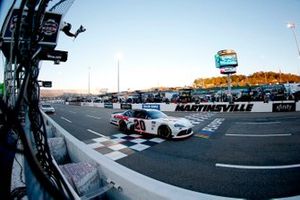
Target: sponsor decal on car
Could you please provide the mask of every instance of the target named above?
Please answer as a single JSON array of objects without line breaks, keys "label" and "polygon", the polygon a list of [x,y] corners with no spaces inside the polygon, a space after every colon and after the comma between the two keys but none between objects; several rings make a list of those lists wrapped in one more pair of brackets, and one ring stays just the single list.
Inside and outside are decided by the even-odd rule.
[{"label": "sponsor decal on car", "polygon": [[154,121],[152,121],[151,124],[151,130],[154,130],[156,126],[156,122]]},{"label": "sponsor decal on car", "polygon": [[129,117],[121,115],[115,115],[114,118],[117,119],[128,121]]},{"label": "sponsor decal on car", "polygon": [[176,111],[189,111],[208,112],[248,112],[252,111],[253,105],[254,104],[226,104],[208,105],[196,104],[192,105],[188,104],[186,105],[182,104],[178,104],[175,110]]}]

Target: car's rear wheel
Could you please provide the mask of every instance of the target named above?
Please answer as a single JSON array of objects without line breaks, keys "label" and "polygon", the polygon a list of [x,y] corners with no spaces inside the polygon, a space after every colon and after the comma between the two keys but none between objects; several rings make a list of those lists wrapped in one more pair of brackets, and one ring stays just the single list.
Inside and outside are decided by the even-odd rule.
[{"label": "car's rear wheel", "polygon": [[127,127],[126,123],[122,120],[120,120],[119,123],[119,130],[123,132],[126,132],[127,131]]},{"label": "car's rear wheel", "polygon": [[161,137],[166,138],[171,138],[172,135],[171,130],[168,126],[164,125],[160,127],[159,127],[158,131],[158,135]]}]

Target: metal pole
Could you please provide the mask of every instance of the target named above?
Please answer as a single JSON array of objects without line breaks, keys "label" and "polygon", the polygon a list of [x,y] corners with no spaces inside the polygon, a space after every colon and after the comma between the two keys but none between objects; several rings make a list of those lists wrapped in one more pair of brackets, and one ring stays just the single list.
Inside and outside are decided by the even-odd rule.
[{"label": "metal pole", "polygon": [[291,28],[291,29],[293,33],[293,34],[296,44],[298,52],[299,57],[300,55],[300,50],[298,40],[296,35],[295,28]]},{"label": "metal pole", "polygon": [[117,64],[117,68],[118,72],[117,77],[118,91],[118,95],[120,91],[120,82],[119,78],[120,80],[119,67],[119,59],[118,57]]},{"label": "metal pole", "polygon": [[267,79],[266,72],[264,72],[265,80],[265,84],[267,84]]},{"label": "metal pole", "polygon": [[279,83],[281,83],[281,70],[279,70]]},{"label": "metal pole", "polygon": [[88,94],[90,94],[90,68],[89,66],[88,79]]},{"label": "metal pole", "polygon": [[228,85],[228,97],[229,97],[228,101],[231,103],[232,102],[231,87],[231,78],[230,74],[227,75]]},{"label": "metal pole", "polygon": [[[292,28],[292,30],[296,44],[298,52],[298,56],[300,57],[300,50],[298,40],[296,35],[295,28]],[[299,70],[298,73],[300,74]]]},{"label": "metal pole", "polygon": [[[293,33],[294,38],[296,43],[298,54],[299,58],[300,56],[300,50],[298,41],[295,30],[296,26],[294,23],[288,23],[287,26],[287,28],[291,29]],[[300,73],[299,70],[299,66],[298,69],[298,73]]]}]

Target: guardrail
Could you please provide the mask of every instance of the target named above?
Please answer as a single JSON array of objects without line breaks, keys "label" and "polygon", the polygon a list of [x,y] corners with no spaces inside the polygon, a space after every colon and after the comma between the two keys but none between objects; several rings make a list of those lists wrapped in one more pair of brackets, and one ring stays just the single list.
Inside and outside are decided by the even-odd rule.
[{"label": "guardrail", "polygon": [[47,124],[55,128],[54,134],[65,139],[66,144],[70,159],[74,162],[80,162],[84,161],[96,163],[100,175],[101,173],[101,179],[109,183],[114,185],[114,189],[107,192],[109,199],[140,199],[147,200],[182,199],[196,200],[203,199],[211,200],[220,199],[228,200],[232,198],[223,197],[200,193],[184,189],[164,183],[143,175],[121,165],[113,161],[94,150],[90,148],[84,143],[80,141],[58,125],[56,122],[46,115],[43,116]]},{"label": "guardrail", "polygon": [[[260,102],[235,102],[231,104],[227,102],[202,103],[198,104],[194,103],[180,104],[169,103],[171,104],[161,103],[146,103],[142,104],[112,103],[98,103],[80,102],[75,105],[86,106],[106,108],[115,109],[141,109],[145,108],[152,109],[157,109],[163,111],[183,111],[206,112],[289,112],[300,111],[300,102],[290,101],[269,101],[268,103]],[[69,105],[74,105],[73,103]]]}]

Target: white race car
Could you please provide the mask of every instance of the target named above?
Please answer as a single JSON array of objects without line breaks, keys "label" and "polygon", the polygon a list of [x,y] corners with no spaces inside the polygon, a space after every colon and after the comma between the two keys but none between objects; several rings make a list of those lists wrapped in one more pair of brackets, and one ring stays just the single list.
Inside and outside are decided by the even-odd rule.
[{"label": "white race car", "polygon": [[110,123],[118,126],[120,130],[125,132],[130,130],[135,131],[141,133],[154,134],[166,138],[183,138],[191,136],[193,132],[192,128],[193,126],[190,121],[184,118],[180,118],[170,117],[160,111],[152,109],[135,109],[133,110],[127,110],[123,112],[113,113],[111,116]]},{"label": "white race car", "polygon": [[51,113],[55,113],[55,110],[50,104],[44,103],[40,105],[41,110],[46,113],[50,114]]}]

